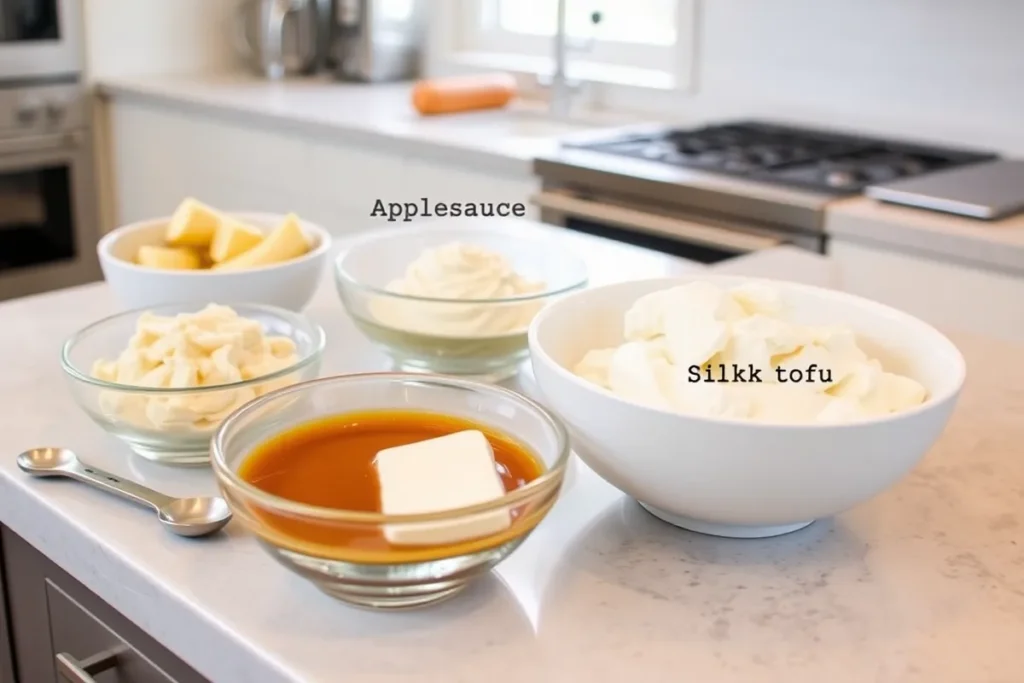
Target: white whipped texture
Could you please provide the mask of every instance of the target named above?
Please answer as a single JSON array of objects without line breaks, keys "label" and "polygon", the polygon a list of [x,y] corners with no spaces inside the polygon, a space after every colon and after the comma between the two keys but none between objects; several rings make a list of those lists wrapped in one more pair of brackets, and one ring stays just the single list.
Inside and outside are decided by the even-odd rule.
[{"label": "white whipped texture", "polygon": [[[733,418],[784,424],[849,422],[904,411],[926,401],[926,389],[913,379],[885,371],[879,360],[871,358],[859,347],[853,330],[843,326],[815,327],[788,322],[785,303],[777,290],[756,282],[727,289],[699,281],[644,295],[624,314],[624,343],[617,347],[589,351],[574,369],[574,373],[627,400],[648,406],[699,416]],[[790,381],[790,371],[801,370],[805,380]],[[706,378],[709,371],[715,382],[691,380]],[[754,369],[760,381],[752,381]],[[733,369],[743,370],[739,379]],[[784,372],[780,382],[777,367]],[[809,373],[815,381],[805,381]]]},{"label": "white whipped texture", "polygon": [[499,304],[480,301],[542,293],[547,285],[543,282],[529,280],[516,273],[508,260],[499,253],[475,245],[454,242],[426,250],[406,268],[404,275],[387,286],[388,291],[407,296],[452,300],[444,302],[421,301],[380,296],[370,302],[371,315],[382,325],[415,333],[447,337],[490,337],[524,332],[543,304],[535,300]]}]

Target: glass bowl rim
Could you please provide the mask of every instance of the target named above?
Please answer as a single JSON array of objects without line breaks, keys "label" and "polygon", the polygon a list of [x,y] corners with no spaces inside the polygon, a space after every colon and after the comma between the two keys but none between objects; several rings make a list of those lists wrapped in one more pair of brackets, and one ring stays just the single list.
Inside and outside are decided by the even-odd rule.
[{"label": "glass bowl rim", "polygon": [[[237,492],[271,510],[323,521],[378,525],[388,523],[413,523],[447,521],[465,516],[487,512],[528,499],[563,479],[571,456],[571,448],[568,430],[555,414],[528,396],[503,387],[451,376],[410,372],[365,372],[336,375],[309,380],[274,390],[247,403],[232,413],[219,424],[211,440],[211,466],[222,486]],[[478,504],[430,513],[396,515],[325,507],[293,501],[267,492],[242,479],[226,462],[223,442],[227,433],[248,414],[280,398],[327,384],[340,384],[367,380],[433,383],[445,388],[454,388],[491,394],[521,403],[541,417],[555,431],[558,454],[553,464],[537,478],[497,499]]]},{"label": "glass bowl rim", "polygon": [[94,377],[78,368],[69,358],[71,351],[82,337],[114,321],[131,316],[139,316],[143,313],[194,305],[189,302],[179,302],[125,310],[102,318],[73,333],[61,346],[61,367],[68,376],[80,382],[105,390],[126,393],[163,396],[188,395],[238,389],[271,381],[304,369],[320,358],[326,346],[326,334],[322,327],[302,314],[272,305],[249,303],[220,304],[231,308],[244,317],[242,310],[258,311],[263,314],[285,321],[294,328],[305,328],[313,339],[313,347],[308,353],[291,365],[268,374],[236,382],[198,387],[145,387],[106,381]]},{"label": "glass bowl rim", "polygon": [[343,266],[343,262],[355,250],[373,243],[412,234],[421,235],[437,232],[464,232],[468,235],[486,233],[521,241],[544,244],[558,244],[552,238],[541,235],[522,235],[504,226],[491,225],[485,227],[465,228],[434,226],[420,226],[400,227],[374,231],[344,241],[341,249],[334,260],[333,268],[336,280],[355,289],[381,296],[410,301],[454,304],[507,304],[542,300],[584,288],[589,284],[589,274],[585,261],[562,245],[557,245],[561,255],[576,262],[582,275],[575,281],[557,288],[548,288],[541,292],[494,298],[462,299],[439,297],[427,297],[393,292],[383,287],[366,284],[353,277]]}]

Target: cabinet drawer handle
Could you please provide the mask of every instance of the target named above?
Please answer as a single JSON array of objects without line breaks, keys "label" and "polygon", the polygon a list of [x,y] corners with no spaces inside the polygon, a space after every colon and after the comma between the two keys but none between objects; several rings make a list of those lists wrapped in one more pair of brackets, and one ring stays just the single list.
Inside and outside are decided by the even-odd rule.
[{"label": "cabinet drawer handle", "polygon": [[56,655],[56,663],[60,678],[71,683],[96,683],[93,676],[114,668],[118,665],[120,656],[128,649],[123,646],[118,646],[99,653],[80,661],[66,653],[60,653]]}]

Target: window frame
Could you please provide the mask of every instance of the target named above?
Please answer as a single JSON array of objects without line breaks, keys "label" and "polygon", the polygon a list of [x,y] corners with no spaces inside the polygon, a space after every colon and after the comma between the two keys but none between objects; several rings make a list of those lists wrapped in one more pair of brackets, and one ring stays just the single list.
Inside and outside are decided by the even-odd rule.
[{"label": "window frame", "polygon": [[[692,85],[695,62],[697,11],[698,0],[676,0],[676,42],[672,45],[641,45],[634,43],[597,40],[588,48],[579,45],[578,41],[570,39],[568,66],[570,75],[581,80],[622,84],[659,89],[688,90]],[[443,37],[441,61],[461,67],[499,68],[530,75],[549,73],[552,67],[552,37],[528,35],[487,27],[488,7],[495,0],[443,0],[440,16],[447,18],[447,26],[436,32]]]}]

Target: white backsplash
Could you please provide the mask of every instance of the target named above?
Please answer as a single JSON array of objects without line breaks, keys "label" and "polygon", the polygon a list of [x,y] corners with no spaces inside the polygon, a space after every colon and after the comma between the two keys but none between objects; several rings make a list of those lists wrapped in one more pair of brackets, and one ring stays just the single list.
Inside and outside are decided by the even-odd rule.
[{"label": "white backsplash", "polygon": [[[240,60],[231,41],[231,23],[239,0],[83,0],[85,80],[91,83],[107,78],[152,74],[187,73],[230,70],[240,68]],[[98,209],[101,232],[111,229],[118,224],[117,196],[113,175],[111,152],[113,141],[104,103],[97,98],[93,104],[95,147],[95,172],[99,180]]]},{"label": "white backsplash", "polygon": [[[658,118],[688,122],[730,117],[761,116],[903,137],[996,148],[1004,152],[1024,156],[1024,44],[1024,0],[699,0],[699,9],[694,91],[688,94],[610,86],[598,89],[599,101],[607,108],[640,111]],[[85,0],[89,77],[224,70],[240,65],[232,47],[230,21],[237,0]]]},{"label": "white backsplash", "polygon": [[922,139],[995,147],[1009,153],[1024,155],[1024,58],[1024,3],[1017,0],[703,0],[700,5],[695,91],[687,95],[606,87],[603,99],[608,107],[635,109],[682,121],[736,116],[759,115]]},{"label": "white backsplash", "polygon": [[237,67],[239,63],[231,39],[231,20],[239,0],[83,0],[84,9],[87,76],[91,81],[107,77],[223,70]]}]

